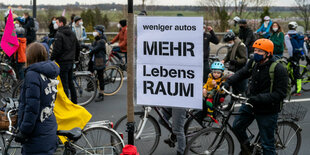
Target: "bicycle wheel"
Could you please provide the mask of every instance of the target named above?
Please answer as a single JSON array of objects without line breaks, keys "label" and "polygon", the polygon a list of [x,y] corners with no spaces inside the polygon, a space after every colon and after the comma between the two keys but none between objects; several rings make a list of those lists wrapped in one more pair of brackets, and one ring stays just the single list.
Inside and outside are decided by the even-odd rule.
[{"label": "bicycle wheel", "polygon": [[1,140],[0,145],[1,147],[1,151],[3,155],[16,155],[14,154],[18,155],[21,154],[21,149],[22,147],[20,143],[16,143],[13,139],[15,139],[10,135],[6,134],[5,132],[1,132],[0,135],[1,133]]},{"label": "bicycle wheel", "polygon": [[310,71],[306,68],[308,67],[300,65],[300,72],[302,79],[302,89],[305,91],[310,91]]},{"label": "bicycle wheel", "polygon": [[120,89],[122,87],[123,81],[123,75],[119,68],[114,66],[109,66],[111,67],[107,67],[104,71],[104,95],[113,95],[117,93]]},{"label": "bicycle wheel", "polygon": [[299,126],[292,122],[284,121],[280,121],[282,122],[278,122],[278,126],[277,131],[275,135],[276,143],[276,150],[278,155],[284,154],[297,155],[299,151],[301,144],[301,135]]},{"label": "bicycle wheel", "polygon": [[0,68],[0,93],[7,93],[11,94],[15,85],[16,85],[16,81],[14,79],[13,75],[8,72],[3,68],[6,66],[1,65]]},{"label": "bicycle wheel", "polygon": [[204,154],[221,155],[225,155],[230,154],[228,155],[234,154],[234,147],[233,140],[230,134],[226,132],[221,133],[221,129],[217,128],[208,128],[204,129],[195,135],[188,143],[185,150],[184,154],[190,154],[190,150],[196,154]]},{"label": "bicycle wheel", "polygon": [[73,81],[73,82],[75,86],[77,95],[77,99],[78,105],[84,106],[92,102],[94,99],[97,93],[97,85],[95,81],[91,76],[87,75],[75,75]]},{"label": "bicycle wheel", "polygon": [[[144,112],[136,112],[134,113],[135,125],[135,143],[134,143],[137,148],[137,149],[141,155],[148,155],[153,153],[157,147],[158,145],[161,134],[160,128],[155,118],[149,115],[147,118],[147,121],[140,136],[136,137],[138,132],[139,132],[143,121],[142,121],[144,116]],[[125,134],[127,127],[126,125],[127,121],[127,116],[122,116],[116,123],[114,129],[119,133],[123,133],[124,135],[124,141],[127,145],[128,141],[127,133]]]},{"label": "bicycle wheel", "polygon": [[216,56],[220,61],[224,59],[228,52],[228,48],[230,47],[225,45],[221,47],[217,50],[216,55]]},{"label": "bicycle wheel", "polygon": [[20,81],[19,81],[17,85],[14,87],[12,95],[12,98],[19,98],[23,84],[23,80],[22,80]]}]

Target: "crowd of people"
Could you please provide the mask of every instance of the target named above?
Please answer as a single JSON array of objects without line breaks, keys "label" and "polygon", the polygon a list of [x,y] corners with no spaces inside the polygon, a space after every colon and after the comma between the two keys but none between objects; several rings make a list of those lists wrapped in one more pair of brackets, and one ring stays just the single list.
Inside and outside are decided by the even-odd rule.
[{"label": "crowd of people", "polygon": [[[245,145],[249,144],[245,130],[254,120],[258,122],[264,154],[275,154],[274,139],[274,133],[280,106],[286,96],[286,89],[288,82],[288,76],[285,68],[276,61],[281,58],[286,47],[293,65],[295,89],[293,95],[301,96],[301,79],[298,66],[301,59],[308,55],[308,51],[304,41],[304,36],[296,31],[298,25],[295,21],[288,24],[289,31],[285,34],[279,23],[271,21],[270,16],[266,16],[260,28],[254,32],[248,25],[247,20],[235,16],[233,28],[224,35],[223,40],[228,46],[228,52],[223,60],[218,61],[209,66],[210,43],[218,44],[220,41],[211,26],[204,26],[203,39],[203,83],[203,94],[205,98],[203,105],[205,111],[212,116],[214,102],[213,97],[215,93],[219,91],[221,86],[228,88],[232,86],[233,94],[243,94],[249,98],[248,102],[253,105],[252,109],[243,105],[239,110],[242,114],[235,119],[233,128]],[[49,26],[50,32],[47,39],[41,43],[36,42],[35,21],[26,11],[22,17],[14,17],[15,28],[19,43],[19,47],[13,56],[14,66],[20,80],[24,80],[24,84],[21,92],[18,123],[19,131],[16,137],[16,141],[23,143],[23,154],[44,153],[48,154],[55,151],[57,142],[56,133],[57,125],[53,112],[43,114],[43,109],[52,109],[56,91],[41,91],[48,87],[56,87],[55,79],[59,74],[65,92],[70,98],[73,103],[77,104],[77,96],[73,81],[74,64],[79,61],[81,47],[87,39],[86,31],[83,25],[83,20],[80,16],[73,14],[69,23],[65,17],[52,17]],[[96,25],[93,30],[94,42],[88,47],[90,51],[90,61],[87,69],[92,72],[96,71],[99,83],[99,93],[95,102],[102,102],[104,98],[104,81],[103,74],[106,64],[106,44],[112,44],[119,41],[119,47],[113,49],[115,55],[122,61],[118,53],[124,53],[126,58],[123,64],[127,64],[127,20],[120,20],[118,25],[119,33],[109,42],[105,35],[105,27],[101,25]],[[186,111],[181,108],[172,108],[172,122],[173,136],[165,140],[165,143],[178,143],[177,154],[183,155],[185,147],[184,123],[186,118]],[[224,74],[225,64],[229,64],[227,70],[235,73],[232,77],[228,77]],[[43,142],[47,144],[37,150],[31,149],[36,145]],[[274,65],[274,80],[269,75],[270,67]],[[141,11],[139,15],[146,16],[147,12]],[[46,135],[45,131],[56,131],[51,134]],[[53,44],[53,50],[49,54],[49,48]],[[259,34],[261,38],[257,38],[255,34]],[[48,136],[48,141],[42,140]],[[43,119],[38,115],[45,115]],[[168,120],[171,116],[166,116]],[[241,153],[245,148],[241,148]]]}]

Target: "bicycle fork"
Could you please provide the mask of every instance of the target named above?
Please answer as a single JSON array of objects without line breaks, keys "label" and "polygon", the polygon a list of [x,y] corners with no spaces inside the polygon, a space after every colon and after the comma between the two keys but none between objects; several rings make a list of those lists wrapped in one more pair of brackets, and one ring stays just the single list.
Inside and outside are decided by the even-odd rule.
[{"label": "bicycle fork", "polygon": [[146,123],[148,118],[147,119],[149,112],[153,109],[150,107],[145,107],[144,114],[142,121],[140,121],[138,126],[137,129],[138,133],[135,135],[135,139],[139,139],[141,135]]}]

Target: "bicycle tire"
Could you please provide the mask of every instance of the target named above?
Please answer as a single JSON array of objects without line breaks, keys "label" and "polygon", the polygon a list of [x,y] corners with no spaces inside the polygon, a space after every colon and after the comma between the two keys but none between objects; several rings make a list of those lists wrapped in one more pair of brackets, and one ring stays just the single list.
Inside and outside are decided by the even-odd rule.
[{"label": "bicycle tire", "polygon": [[216,55],[216,56],[220,61],[224,59],[228,52],[228,50],[229,46],[225,45],[223,46],[222,46],[217,50]]},{"label": "bicycle tire", "polygon": [[19,98],[21,91],[21,89],[23,85],[23,80],[19,81],[18,83],[14,88],[12,94],[12,98]]},{"label": "bicycle tire", "polygon": [[14,76],[12,75],[8,72],[3,69],[2,70],[1,68],[3,68],[2,65],[0,67],[0,93],[12,93],[15,85],[16,85],[17,81],[15,79],[14,81]]},{"label": "bicycle tire", "polygon": [[89,75],[75,75],[73,81],[74,85],[76,89],[77,99],[77,104],[83,106],[84,106],[92,102],[94,99],[97,93],[97,85],[95,80]]},{"label": "bicycle tire", "polygon": [[[135,138],[135,142],[134,143],[137,148],[137,149],[141,155],[146,154],[144,155],[149,155],[153,153],[156,149],[159,143],[160,138],[161,134],[160,127],[156,119],[150,115],[147,116],[148,120],[141,135],[138,139]],[[115,125],[114,128],[118,133],[125,133],[127,128],[126,123],[127,125],[127,115],[125,115],[118,120]],[[144,112],[135,112],[134,114],[135,122],[135,137],[136,135],[139,129],[138,128],[139,124],[142,123],[142,120],[144,116]],[[124,141],[126,145],[128,141],[128,139],[127,134],[124,134]]]},{"label": "bicycle tire", "polygon": [[[219,128],[205,128],[195,135],[188,143],[185,149],[184,155],[185,153],[186,155],[190,154],[190,150],[196,154],[206,154],[219,155],[223,155],[225,154],[230,155],[234,154],[234,145],[233,140],[230,134],[226,132],[221,133],[221,129]],[[221,143],[219,147],[220,148],[217,148],[215,152],[211,152],[212,146],[209,146],[215,138],[210,136],[216,136],[220,135],[222,140],[219,140],[214,142],[215,146],[214,147],[219,143]]]},{"label": "bicycle tire", "polygon": [[20,143],[16,143],[14,140],[14,137],[4,132],[1,132],[1,145],[0,143],[2,155],[16,155],[14,154],[18,155],[21,154],[21,150],[22,146]]},{"label": "bicycle tire", "polygon": [[276,145],[275,143],[277,154],[280,155],[285,154],[298,155],[298,153],[300,149],[302,140],[301,137],[301,130],[298,125],[292,122],[286,121],[280,121],[282,122],[278,122],[278,126],[276,134],[275,133]]},{"label": "bicycle tire", "polygon": [[123,84],[124,78],[123,80],[123,75],[121,71],[118,67],[114,66],[110,66],[106,68],[105,67],[104,74],[104,84],[105,88],[104,91],[104,95],[110,96],[116,94],[121,88]]},{"label": "bicycle tire", "polygon": [[302,79],[302,90],[306,91],[310,91],[310,72],[307,68],[307,66],[304,66],[300,65],[299,68],[300,66],[300,71]]}]

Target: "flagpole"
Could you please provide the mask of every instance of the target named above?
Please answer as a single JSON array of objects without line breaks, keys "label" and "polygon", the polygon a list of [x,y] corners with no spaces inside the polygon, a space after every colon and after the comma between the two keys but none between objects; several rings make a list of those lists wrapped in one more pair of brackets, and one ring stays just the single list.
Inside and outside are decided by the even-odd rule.
[{"label": "flagpole", "polygon": [[128,58],[127,69],[127,120],[128,144],[134,145],[134,103],[133,105],[134,97],[134,75],[135,77],[134,71],[134,67],[133,63],[134,57],[134,50],[133,45],[134,41],[133,32],[134,17],[133,12],[133,0],[128,0],[128,15],[127,38],[127,54]]},{"label": "flagpole", "polygon": [[36,4],[36,0],[33,0],[33,18],[36,18],[36,8],[37,10],[36,6],[37,8]]}]

